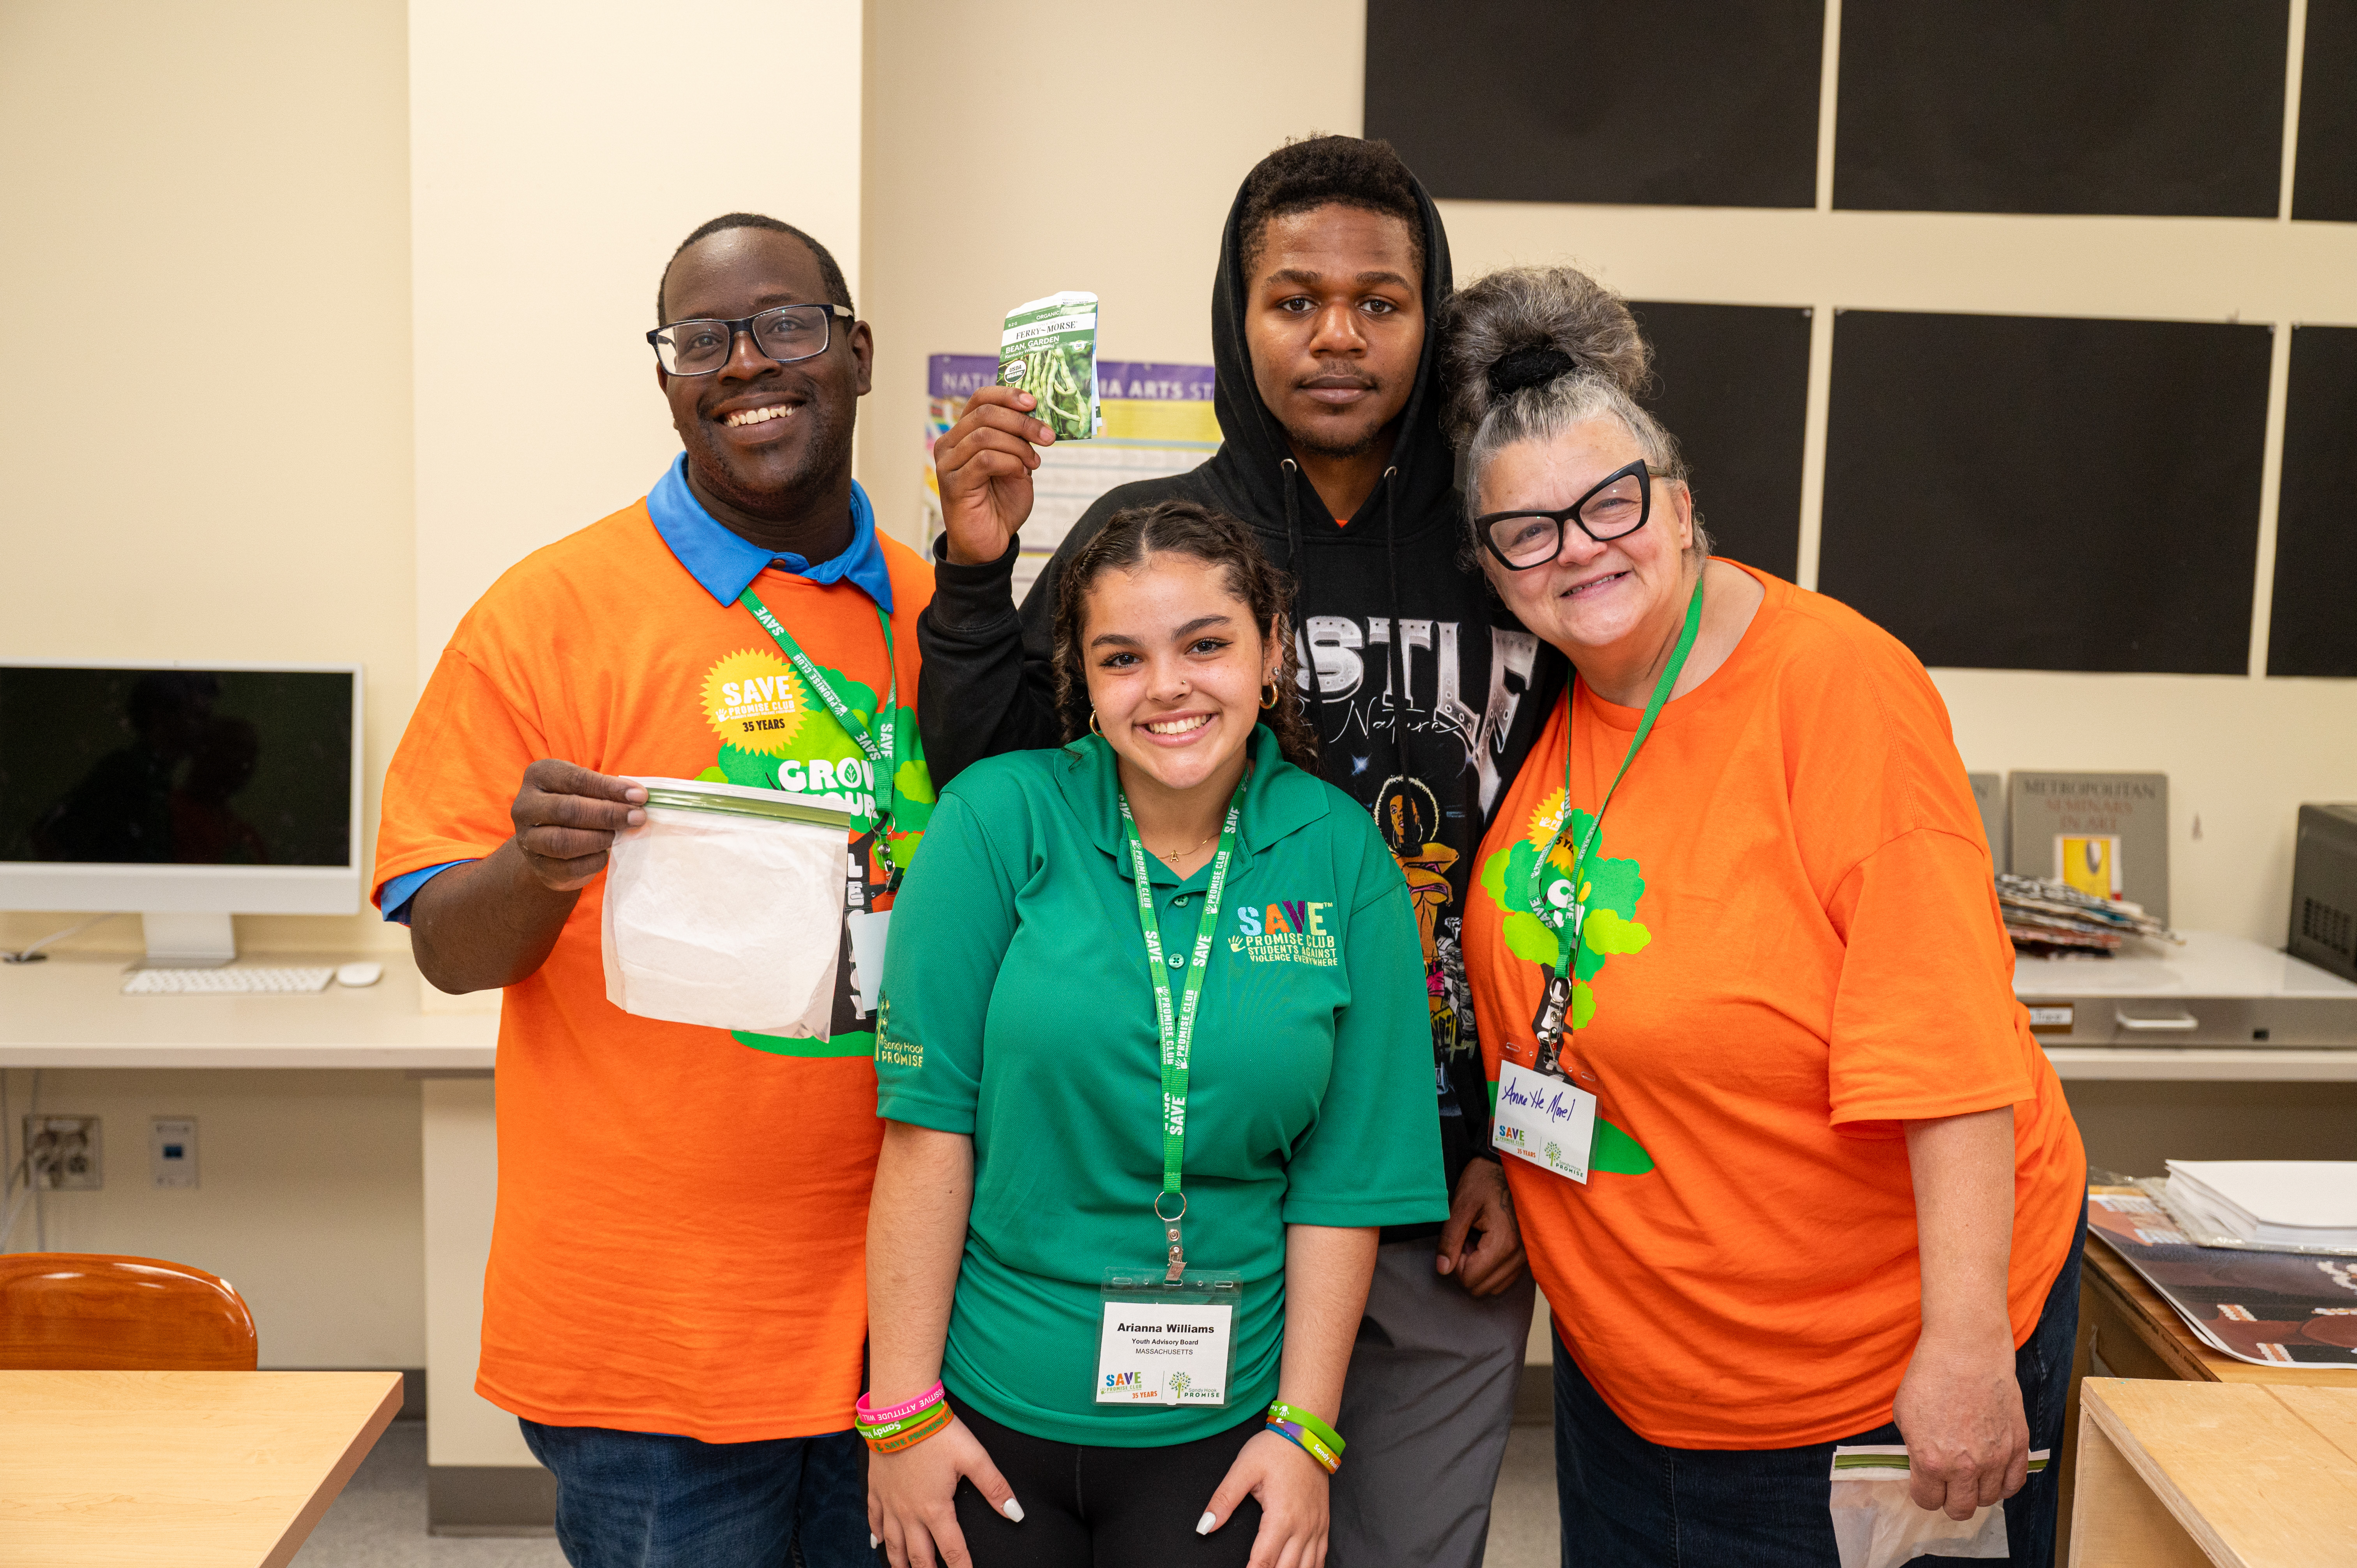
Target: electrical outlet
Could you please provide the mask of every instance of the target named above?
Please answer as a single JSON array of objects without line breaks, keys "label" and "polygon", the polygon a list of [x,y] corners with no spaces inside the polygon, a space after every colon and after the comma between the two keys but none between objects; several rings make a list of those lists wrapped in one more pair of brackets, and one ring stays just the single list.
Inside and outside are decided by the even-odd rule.
[{"label": "electrical outlet", "polygon": [[156,1117],[152,1120],[150,1145],[153,1183],[157,1187],[194,1188],[199,1185],[197,1124],[194,1118]]},{"label": "electrical outlet", "polygon": [[103,1187],[102,1120],[96,1116],[41,1114],[27,1114],[24,1121],[25,1145],[38,1187],[44,1190],[96,1190]]}]

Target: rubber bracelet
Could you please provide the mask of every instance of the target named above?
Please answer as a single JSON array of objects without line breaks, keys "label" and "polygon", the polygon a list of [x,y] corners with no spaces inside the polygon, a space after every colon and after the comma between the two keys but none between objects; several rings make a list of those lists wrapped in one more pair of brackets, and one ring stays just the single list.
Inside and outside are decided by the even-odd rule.
[{"label": "rubber bracelet", "polygon": [[914,1415],[880,1423],[855,1423],[855,1431],[865,1439],[872,1441],[890,1438],[935,1419],[937,1414],[947,1410],[946,1404],[938,1404]]},{"label": "rubber bracelet", "polygon": [[1267,1428],[1300,1446],[1317,1463],[1330,1475],[1338,1471],[1340,1459],[1320,1439],[1294,1423],[1271,1420]]},{"label": "rubber bracelet", "polygon": [[942,1402],[945,1397],[945,1390],[942,1381],[937,1381],[915,1398],[887,1409],[872,1408],[867,1394],[862,1394],[856,1404],[855,1412],[857,1422],[865,1423],[883,1423],[905,1418]]},{"label": "rubber bracelet", "polygon": [[952,1420],[952,1414],[948,1404],[938,1405],[904,1426],[896,1425],[896,1430],[888,1435],[877,1435],[864,1430],[862,1435],[871,1451],[879,1454],[894,1453],[915,1445],[946,1429]]},{"label": "rubber bracelet", "polygon": [[1268,1411],[1269,1421],[1297,1423],[1307,1433],[1318,1437],[1338,1458],[1348,1445],[1333,1428],[1320,1418],[1307,1410],[1279,1401],[1272,1403]]}]

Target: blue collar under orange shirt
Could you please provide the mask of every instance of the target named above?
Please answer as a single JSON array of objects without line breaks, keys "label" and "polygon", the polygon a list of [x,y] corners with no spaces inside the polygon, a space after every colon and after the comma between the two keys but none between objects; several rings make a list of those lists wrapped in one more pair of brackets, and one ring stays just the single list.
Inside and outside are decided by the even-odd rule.
[{"label": "blue collar under orange shirt", "polygon": [[[866,593],[888,615],[893,607],[891,585],[869,499],[856,480],[851,485],[852,541],[843,553],[815,564],[794,553],[774,554],[721,525],[698,501],[685,481],[686,454],[681,453],[650,492],[645,504],[657,532],[684,569],[722,607],[734,605],[762,571],[773,567],[823,585],[844,580]],[[427,880],[463,861],[453,861],[390,878],[377,893],[384,919],[408,925],[410,903]]]},{"label": "blue collar under orange shirt", "polygon": [[775,554],[737,534],[713,518],[696,499],[686,480],[686,454],[681,453],[649,494],[645,502],[654,527],[676,558],[711,596],[723,606],[735,604],[761,571],[773,567],[822,585],[845,580],[863,590],[888,614],[893,609],[891,586],[870,500],[856,481],[852,482],[850,502],[853,536],[847,549],[831,559],[813,564],[795,553]]}]

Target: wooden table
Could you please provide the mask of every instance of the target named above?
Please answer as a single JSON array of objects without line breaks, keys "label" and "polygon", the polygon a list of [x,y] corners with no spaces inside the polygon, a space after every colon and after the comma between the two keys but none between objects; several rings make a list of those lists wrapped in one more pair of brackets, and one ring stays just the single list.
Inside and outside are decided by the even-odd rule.
[{"label": "wooden table", "polygon": [[[2123,1379],[2357,1391],[2357,1371],[2326,1367],[2262,1366],[2237,1360],[2204,1344],[2171,1306],[2099,1237],[2091,1233],[2084,1250],[2077,1344],[2066,1411],[2063,1466],[2059,1479],[2058,1563],[2069,1563],[2079,1450],[2082,1441],[2082,1386],[2091,1373]],[[2137,1188],[2093,1188],[2141,1196]]]},{"label": "wooden table", "polygon": [[0,1565],[48,1568],[54,1564],[270,1568],[287,1563],[400,1408],[402,1380],[396,1372],[0,1371]]},{"label": "wooden table", "polygon": [[2357,1389],[2093,1379],[2083,1383],[2078,1477],[2069,1568],[2321,1568],[2357,1563]]}]

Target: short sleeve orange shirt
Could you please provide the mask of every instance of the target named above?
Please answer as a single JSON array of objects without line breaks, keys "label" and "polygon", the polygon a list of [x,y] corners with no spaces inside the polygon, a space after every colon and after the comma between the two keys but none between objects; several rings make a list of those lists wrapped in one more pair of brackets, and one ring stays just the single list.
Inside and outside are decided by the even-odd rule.
[{"label": "short sleeve orange shirt", "polygon": [[[678,1434],[717,1444],[845,1431],[859,1391],[865,1331],[864,1230],[878,1146],[872,1024],[841,984],[830,1038],[790,1039],[640,1019],[607,1003],[600,953],[603,877],[586,888],[544,966],[503,994],[497,1060],[499,1196],[486,1289],[478,1391],[505,1410],[536,1422]],[[916,740],[917,618],[931,596],[931,568],[894,541],[881,541],[892,589],[901,763],[891,845],[873,832],[875,769],[745,607],[717,603],[668,549],[641,501],[533,554],[500,578],[459,625],[422,697],[386,777],[375,880],[488,854],[511,835],[510,804],[532,760],[563,758],[609,774],[713,779],[829,797],[855,814],[847,865],[861,896],[886,908],[884,855],[909,854],[933,796]],[[891,687],[875,600],[847,581],[823,585],[771,567],[753,589],[868,725]]]},{"label": "short sleeve orange shirt", "polygon": [[[1731,658],[1699,687],[1668,703],[1607,813],[1593,850],[1564,1069],[1599,1100],[1589,1181],[1582,1187],[1517,1158],[1504,1161],[1533,1267],[1577,1365],[1618,1414],[1646,1439],[1673,1447],[1762,1449],[1831,1441],[1884,1424],[1921,1324],[1913,1187],[1900,1122],[2014,1106],[2018,1154],[2009,1307],[2017,1344],[2027,1338],[2071,1243],[2083,1189],[2084,1154],[2058,1082],[2010,990],[2011,963],[1979,821],[1941,699],[1920,663],[1893,638],[1837,602],[1756,572],[1767,596]],[[1491,1079],[1502,1056],[1535,1066],[1534,1025],[1556,941],[1524,904],[1532,865],[1563,822],[1567,745],[1575,831],[1583,832],[1625,756],[1641,714],[1575,683],[1510,790],[1483,844],[1466,929],[1468,965]]]}]

